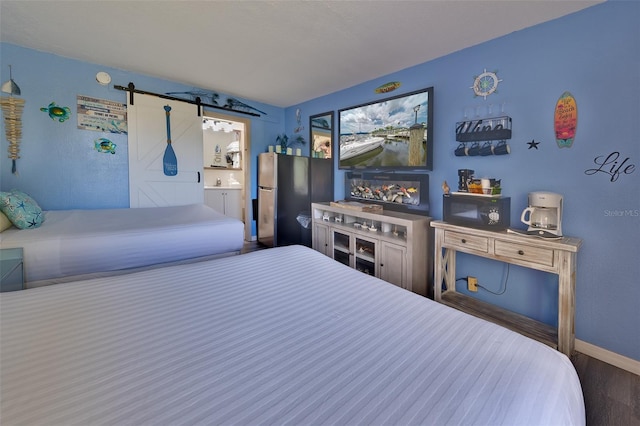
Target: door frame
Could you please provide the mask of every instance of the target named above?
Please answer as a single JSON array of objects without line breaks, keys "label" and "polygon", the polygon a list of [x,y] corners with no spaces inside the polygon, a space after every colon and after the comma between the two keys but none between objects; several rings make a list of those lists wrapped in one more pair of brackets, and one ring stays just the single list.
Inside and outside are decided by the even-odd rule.
[{"label": "door frame", "polygon": [[241,166],[244,180],[241,192],[242,204],[243,209],[244,235],[245,241],[252,241],[252,206],[251,195],[252,187],[250,155],[251,137],[251,120],[247,118],[223,114],[209,110],[204,110],[202,115],[207,118],[239,123],[243,125],[244,130],[241,134],[242,150]]}]

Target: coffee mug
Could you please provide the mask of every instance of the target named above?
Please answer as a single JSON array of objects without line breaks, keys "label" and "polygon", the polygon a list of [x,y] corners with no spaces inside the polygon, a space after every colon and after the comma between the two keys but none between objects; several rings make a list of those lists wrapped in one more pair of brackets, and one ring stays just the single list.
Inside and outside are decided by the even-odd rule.
[{"label": "coffee mug", "polygon": [[470,148],[469,147],[468,154],[470,156],[477,156],[480,154],[480,150],[481,148],[478,142],[474,142]]},{"label": "coffee mug", "polygon": [[482,178],[481,181],[481,185],[483,194],[491,194],[492,187],[491,186],[491,180],[488,178]]},{"label": "coffee mug", "polygon": [[491,142],[485,142],[479,152],[481,156],[485,156],[492,155],[494,152],[494,148]]},{"label": "coffee mug", "polygon": [[498,143],[494,149],[494,154],[497,155],[502,155],[509,154],[510,152],[510,146],[505,142],[507,141],[503,140]]},{"label": "coffee mug", "polygon": [[458,156],[467,156],[468,154],[469,149],[467,148],[465,144],[461,144],[456,148],[455,153],[455,155]]}]

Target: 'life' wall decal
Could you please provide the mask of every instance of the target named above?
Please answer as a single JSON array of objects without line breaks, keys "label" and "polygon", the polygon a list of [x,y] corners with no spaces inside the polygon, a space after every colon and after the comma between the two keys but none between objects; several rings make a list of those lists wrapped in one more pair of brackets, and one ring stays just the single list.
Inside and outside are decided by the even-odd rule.
[{"label": "'life' wall decal", "polygon": [[622,175],[628,175],[634,172],[636,168],[635,164],[630,163],[630,158],[626,157],[623,161],[619,161],[621,157],[619,152],[615,151],[606,156],[599,156],[594,159],[594,163],[600,167],[585,170],[585,174],[590,175],[594,175],[597,173],[603,173],[610,176],[610,181],[615,182]]}]

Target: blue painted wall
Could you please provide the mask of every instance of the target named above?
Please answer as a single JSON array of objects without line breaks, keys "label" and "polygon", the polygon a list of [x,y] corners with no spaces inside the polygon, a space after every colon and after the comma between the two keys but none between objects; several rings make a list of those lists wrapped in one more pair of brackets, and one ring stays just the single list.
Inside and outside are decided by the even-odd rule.
[{"label": "blue painted wall", "polygon": [[[520,214],[527,204],[527,194],[538,189],[564,194],[563,234],[582,238],[585,242],[578,256],[576,323],[577,338],[640,361],[640,288],[638,284],[640,235],[640,32],[640,2],[609,2],[569,16],[508,35],[402,71],[288,108],[286,112],[286,127],[290,133],[295,126],[295,111],[299,107],[305,117],[322,112],[340,109],[431,86],[435,88],[434,169],[430,174],[432,217],[442,219],[441,183],[445,180],[455,189],[457,182],[457,169],[464,168],[475,169],[477,177],[488,176],[502,179],[503,193],[512,199],[511,223],[521,227]],[[481,291],[474,296],[557,326],[557,279],[552,275],[511,266],[506,293],[498,297]],[[510,156],[455,157],[455,123],[463,119],[465,109],[473,117],[477,108],[484,117],[492,104],[492,112],[497,113],[502,102],[514,125]],[[571,148],[559,148],[555,141],[553,120],[556,101],[566,91],[571,92],[577,100],[579,116],[576,141]],[[476,275],[482,285],[498,292],[507,272],[501,263],[458,255],[458,276]],[[475,97],[471,88],[474,76],[485,70],[496,71],[501,79],[497,92],[486,99]],[[626,159],[627,174],[622,173],[615,179],[604,171],[590,174],[586,170],[599,168],[598,162],[612,153],[618,153],[618,166]],[[374,88],[391,81],[399,81],[403,85],[389,95],[375,95]],[[338,171],[335,177],[335,197],[344,198],[344,172]],[[538,149],[528,149],[530,140],[541,142]],[[459,291],[466,292],[465,282],[460,282]],[[610,171],[613,163],[602,168]]]},{"label": "blue painted wall", "polygon": [[[17,188],[29,193],[45,210],[74,209],[120,208],[129,206],[127,135],[77,129],[76,95],[82,95],[124,103],[128,93],[114,88],[114,85],[126,86],[132,81],[137,89],[157,93],[192,91],[201,89],[126,71],[66,58],[0,42],[0,82],[9,80],[8,64],[12,65],[13,77],[21,90],[21,98],[25,100],[25,108],[22,116],[23,128],[20,158],[17,163],[18,175],[11,174],[11,161],[6,155],[8,144],[3,134],[0,147],[0,189],[4,191]],[[248,104],[268,114],[255,117],[211,109],[227,115],[249,117],[251,121],[251,168],[254,174],[257,167],[257,153],[265,151],[268,144],[274,144],[277,135],[284,131],[284,108],[277,107],[247,100]],[[64,122],[54,121],[39,108],[48,106],[52,102],[71,108],[71,118]],[[116,155],[100,153],[94,149],[94,140],[104,136],[117,144]],[[108,86],[99,85],[94,78],[99,71],[107,71],[113,80]],[[227,94],[217,90],[221,106],[226,102]],[[253,183],[250,197],[256,198],[256,185]],[[215,86],[215,70],[211,71],[212,86]]]},{"label": "blue painted wall", "polygon": [[[255,177],[257,157],[283,131],[293,135],[296,109],[301,108],[304,136],[308,139],[308,116],[384,98],[373,93],[373,89],[392,80],[403,84],[394,94],[435,86],[434,169],[431,173],[431,216],[440,220],[442,209],[440,183],[446,179],[455,188],[458,168],[474,168],[476,175],[502,178],[505,195],[512,197],[512,224],[518,224],[520,211],[527,205],[527,193],[541,189],[561,193],[565,196],[564,233],[585,240],[578,257],[576,335],[582,340],[640,361],[639,302],[640,298],[638,250],[640,237],[640,34],[640,3],[610,1],[552,22],[546,23],[332,94],[284,109],[246,100],[268,115],[252,119],[251,171]],[[132,80],[139,89],[160,93],[195,89],[185,85],[0,43],[0,81],[9,80],[8,63],[13,65],[13,75],[26,101],[23,124],[22,158],[18,161],[19,176],[12,175],[6,154],[0,155],[0,189],[20,188],[31,194],[47,209],[128,207],[127,137],[76,129],[76,115],[64,123],[56,123],[38,109],[54,101],[75,111],[76,94],[124,102],[126,93],[96,84],[94,75],[99,71],[110,72],[114,84],[125,85]],[[487,114],[490,103],[495,113],[499,104],[505,103],[505,113],[513,118],[512,154],[503,157],[455,158],[455,123],[463,118],[465,110]],[[557,282],[551,275],[511,266],[506,294],[499,297],[480,292],[476,296],[556,326]],[[577,136],[572,148],[559,149],[554,141],[553,118],[555,102],[564,91],[569,91],[577,98],[579,114]],[[459,276],[475,275],[485,287],[498,290],[506,272],[502,264],[461,255],[458,259]],[[502,80],[496,93],[486,99],[474,98],[471,88],[473,77],[485,69],[496,70]],[[599,168],[594,159],[618,152],[618,162],[636,166],[613,181],[606,173],[585,174],[588,169]],[[94,139],[105,136],[118,144],[117,155],[100,154],[92,148]],[[343,171],[335,171],[335,198],[344,198]],[[538,150],[527,148],[532,139],[541,142]],[[0,152],[6,153],[7,143],[3,135]],[[256,186],[252,181],[252,198],[256,198]]]}]

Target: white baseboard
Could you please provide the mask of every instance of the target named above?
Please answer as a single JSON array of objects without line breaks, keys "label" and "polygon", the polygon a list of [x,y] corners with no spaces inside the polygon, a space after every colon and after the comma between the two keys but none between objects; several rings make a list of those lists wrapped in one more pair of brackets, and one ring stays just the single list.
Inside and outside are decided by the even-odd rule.
[{"label": "white baseboard", "polygon": [[620,368],[640,376],[640,361],[635,360],[607,350],[584,341],[577,339],[575,341],[575,350],[584,354]]}]

